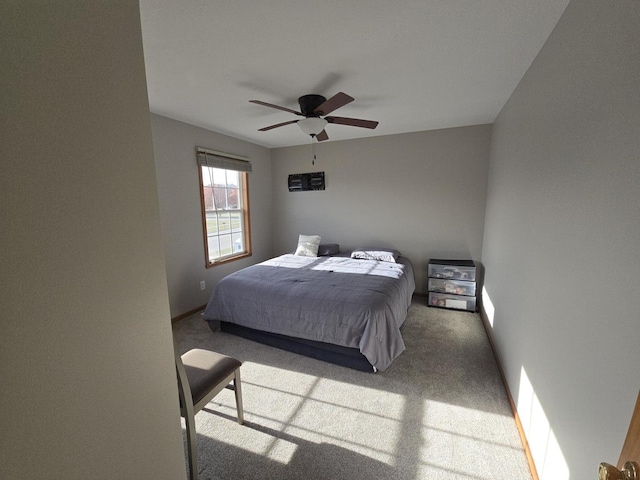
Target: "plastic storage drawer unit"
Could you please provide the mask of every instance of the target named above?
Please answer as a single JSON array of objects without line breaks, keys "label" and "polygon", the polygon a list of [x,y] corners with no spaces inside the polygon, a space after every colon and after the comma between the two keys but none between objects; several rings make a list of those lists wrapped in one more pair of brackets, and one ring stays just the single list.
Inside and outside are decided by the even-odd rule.
[{"label": "plastic storage drawer unit", "polygon": [[471,260],[454,260],[430,259],[428,266],[428,306],[476,312],[476,293],[477,289],[476,278],[476,263]]}]

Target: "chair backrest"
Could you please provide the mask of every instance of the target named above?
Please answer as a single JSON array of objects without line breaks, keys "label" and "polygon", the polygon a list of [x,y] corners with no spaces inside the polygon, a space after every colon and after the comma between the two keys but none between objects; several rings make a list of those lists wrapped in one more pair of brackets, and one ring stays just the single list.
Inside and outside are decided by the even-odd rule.
[{"label": "chair backrest", "polygon": [[177,378],[180,403],[180,407],[181,415],[187,419],[186,415],[190,415],[193,419],[194,409],[193,400],[189,383],[185,368],[180,355],[175,347],[174,349],[175,363]]},{"label": "chair backrest", "polygon": [[174,344],[174,353],[180,408],[180,415],[185,418],[187,433],[187,446],[188,452],[189,474],[190,480],[197,480],[198,475],[197,464],[197,448],[195,431],[194,408],[191,391],[186,372],[181,356],[178,352]]}]

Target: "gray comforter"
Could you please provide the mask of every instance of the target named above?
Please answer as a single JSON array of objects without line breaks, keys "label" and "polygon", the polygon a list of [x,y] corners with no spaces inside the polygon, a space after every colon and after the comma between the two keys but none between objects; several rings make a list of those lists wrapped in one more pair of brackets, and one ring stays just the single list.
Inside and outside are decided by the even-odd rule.
[{"label": "gray comforter", "polygon": [[231,322],[253,329],[335,344],[358,349],[377,370],[385,370],[405,348],[400,329],[405,319],[415,287],[413,268],[408,259],[400,257],[397,263],[353,259],[346,257],[306,257],[287,254],[244,269],[225,277],[217,286],[204,312],[204,319]]}]

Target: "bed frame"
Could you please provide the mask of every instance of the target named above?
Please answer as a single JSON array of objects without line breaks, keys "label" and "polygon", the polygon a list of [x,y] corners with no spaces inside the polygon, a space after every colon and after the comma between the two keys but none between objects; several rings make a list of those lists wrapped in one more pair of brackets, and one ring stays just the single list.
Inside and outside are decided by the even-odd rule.
[{"label": "bed frame", "polygon": [[[279,334],[260,331],[228,322],[220,321],[220,331],[236,335],[254,341],[316,359],[342,366],[366,372],[372,372],[376,371],[363,354],[356,348],[351,348],[322,342],[286,336]],[[218,330],[213,322],[207,322],[212,330]]]}]

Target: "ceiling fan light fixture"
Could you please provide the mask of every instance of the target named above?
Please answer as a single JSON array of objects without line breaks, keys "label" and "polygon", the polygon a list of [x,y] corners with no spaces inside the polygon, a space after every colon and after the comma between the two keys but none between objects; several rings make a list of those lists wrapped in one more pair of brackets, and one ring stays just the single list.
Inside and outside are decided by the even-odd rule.
[{"label": "ceiling fan light fixture", "polygon": [[327,120],[319,117],[308,117],[298,121],[297,123],[300,128],[305,134],[315,136],[322,132],[327,124]]}]

